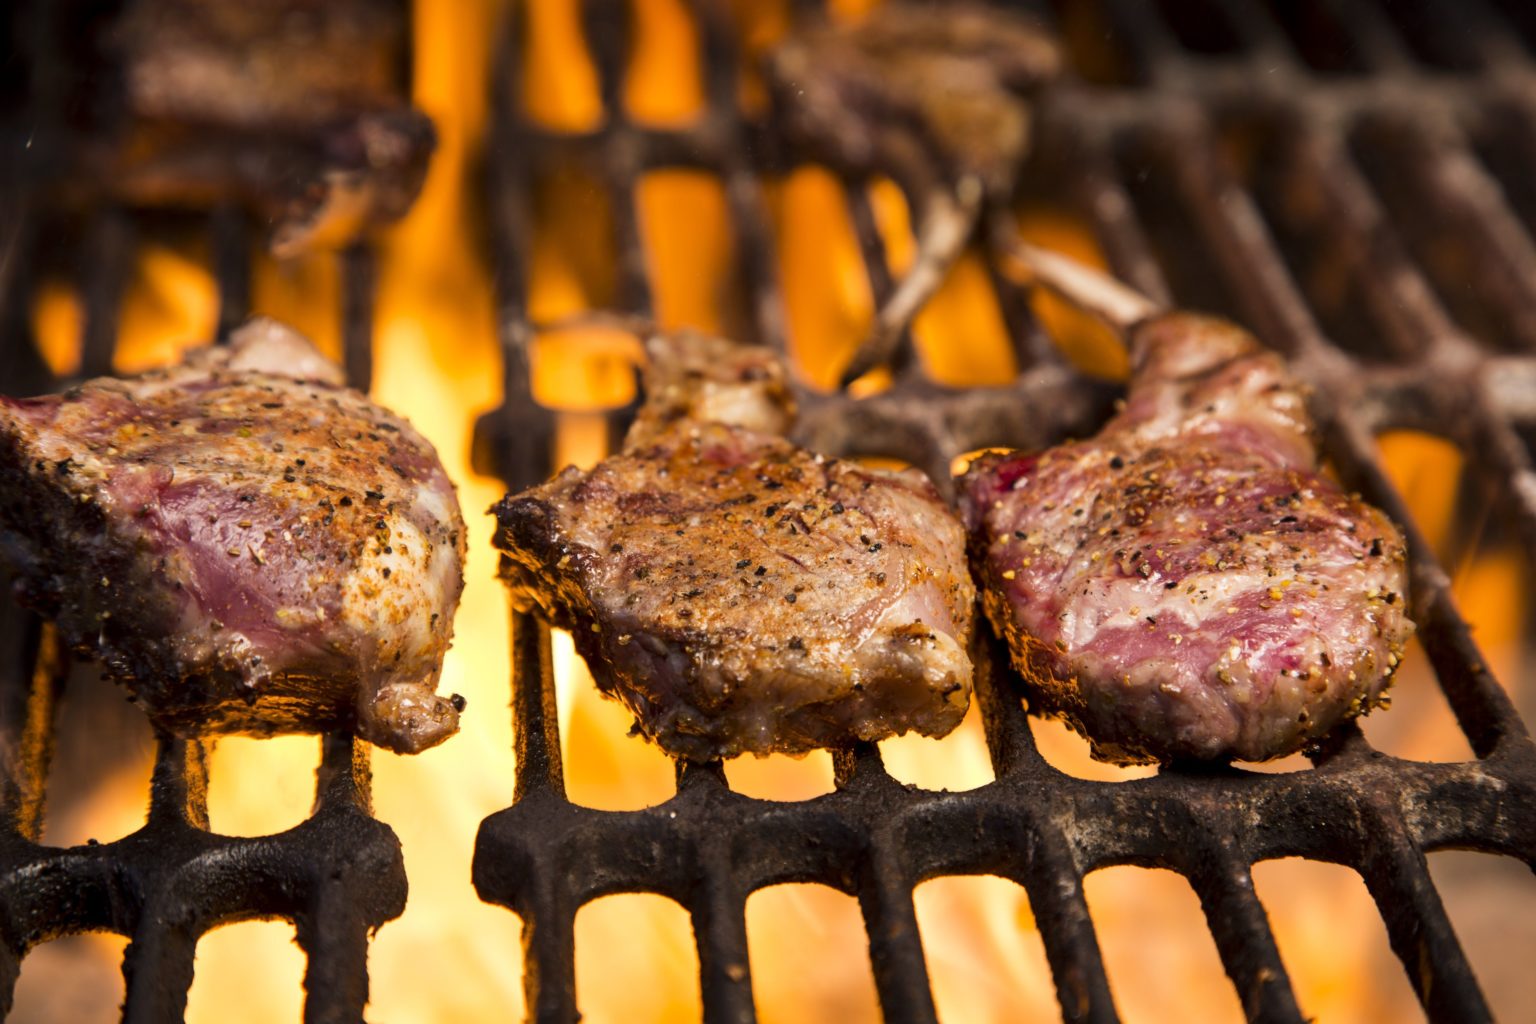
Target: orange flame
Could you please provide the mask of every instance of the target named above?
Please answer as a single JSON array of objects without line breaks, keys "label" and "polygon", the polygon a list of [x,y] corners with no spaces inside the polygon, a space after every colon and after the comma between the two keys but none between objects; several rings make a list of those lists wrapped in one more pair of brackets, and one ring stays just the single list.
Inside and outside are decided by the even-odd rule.
[{"label": "orange flame", "polygon": [[[372,1016],[379,1020],[446,1021],[516,1018],[524,1013],[518,919],[477,899],[468,877],[478,822],[510,803],[513,781],[506,598],[497,584],[486,509],[502,490],[467,461],[474,415],[500,403],[496,312],[487,267],[473,240],[482,221],[474,162],[485,132],[487,65],[504,5],[415,3],[417,102],[434,117],[442,142],[421,200],[383,245],[376,316],[375,394],[432,438],[457,484],[471,532],[467,584],[442,685],[469,698],[461,736],[416,758],[374,757],[376,813],[400,834],[411,888],[405,915],[381,929],[371,951]],[[1025,893],[1011,882],[986,877],[925,882],[914,896],[939,1008],[947,1020],[988,1020],[1054,1013],[1053,988]],[[812,387],[830,388],[872,316],[872,299],[838,180],[811,166],[765,184],[797,373]],[[1187,883],[1167,873],[1124,868],[1091,875],[1087,892],[1123,1012],[1137,1018],[1177,1004],[1184,1019],[1240,1015]],[[1390,954],[1383,974],[1379,919],[1350,872],[1289,861],[1259,868],[1261,888],[1304,1012],[1363,1020],[1384,1007],[1405,1007]],[[764,1021],[873,1019],[877,1009],[856,905],[820,886],[788,886],[754,896],[749,908],[754,990]],[[577,917],[577,978],[582,1011],[595,1020],[686,1019],[698,1016],[697,963],[682,909],[659,897],[616,897],[587,906]],[[746,322],[722,186],[698,171],[648,173],[637,195],[660,323],[731,332]],[[569,795],[580,804],[613,809],[652,806],[674,792],[672,764],[653,747],[628,735],[628,714],[599,695],[566,636],[557,636],[555,662]],[[603,409],[629,400],[637,348],[627,333],[586,324],[541,333],[531,354],[538,400],[561,410],[558,458],[586,466],[604,454]],[[614,286],[606,213],[594,210],[595,183],[571,175],[540,184],[529,306],[541,322],[609,305]],[[301,997],[291,925],[267,922],[224,929],[201,943],[189,1020],[292,1020]],[[205,255],[145,246],[124,305],[117,369],[126,372],[172,360],[184,345],[210,336],[216,311]],[[212,825],[225,833],[262,834],[289,826],[306,815],[317,743],[305,738],[221,741],[212,761]],[[955,385],[1003,382],[1016,370],[997,303],[978,257],[966,256],[913,328],[929,373]],[[558,131],[592,131],[603,119],[595,71],[583,47],[578,0],[523,5],[529,35],[522,84],[530,117]],[[702,104],[697,32],[682,0],[634,3],[636,52],[623,93],[631,116],[675,126],[696,117]],[[1458,595],[1500,677],[1517,669],[1527,595],[1523,568],[1511,551],[1471,554],[1457,575]],[[1443,443],[1412,435],[1382,438],[1382,454],[1421,527],[1438,550],[1451,535],[1460,456]],[[336,262],[323,255],[294,263],[256,262],[253,307],[292,321],[338,352]],[[911,785],[967,790],[993,779],[976,710],[945,740],[902,737],[881,745],[890,772]],[[1427,666],[1404,666],[1392,739],[1403,756],[1466,756]],[[49,842],[121,836],[143,822],[148,760],[108,783],[70,821],[49,820]],[[832,789],[830,758],[739,760],[726,765],[733,787],[765,799],[803,799]],[[1099,326],[1042,296],[1035,310],[1077,366],[1108,377],[1125,376],[1124,352]],[[39,292],[32,318],[49,364],[62,374],[77,366],[81,312],[73,292],[52,282]],[[1033,206],[1018,212],[1027,239],[1102,264],[1090,231],[1059,210]],[[1046,759],[1070,774],[1114,782],[1150,773],[1091,762],[1081,739],[1050,722],[1033,725]],[[893,184],[876,182],[870,197],[895,272],[913,259],[909,210]],[[746,55],[758,54],[787,24],[787,3],[738,4]],[[99,961],[121,957],[121,939],[84,946]],[[833,5],[838,16],[855,16],[873,4],[850,0]],[[763,102],[748,61],[743,98]]]}]

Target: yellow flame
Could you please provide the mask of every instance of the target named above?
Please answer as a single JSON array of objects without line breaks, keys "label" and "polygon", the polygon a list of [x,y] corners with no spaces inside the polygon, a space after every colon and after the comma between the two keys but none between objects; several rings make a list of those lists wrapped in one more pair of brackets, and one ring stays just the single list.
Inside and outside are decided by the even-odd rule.
[{"label": "yellow flame", "polygon": [[[1006,328],[982,255],[967,250],[953,266],[939,290],[915,317],[911,333],[927,373],[936,380],[957,387],[1006,383],[1018,372]],[[908,205],[900,189],[888,179],[879,179],[870,187],[871,202],[894,276],[898,278],[907,271],[917,254]]]},{"label": "yellow flame", "polygon": [[774,224],[778,258],[790,333],[790,348],[796,368],[807,383],[822,390],[831,390],[869,323],[874,310],[867,277],[840,183],[831,172],[815,167],[800,167],[780,182],[768,184],[765,193]]},{"label": "yellow flame", "polygon": [[994,876],[958,876],[936,878],[916,887],[914,903],[938,1015],[944,1021],[1052,1020],[1060,1016],[1042,939],[1023,889],[1013,882]]},{"label": "yellow flame", "polygon": [[[523,1015],[519,921],[479,901],[469,883],[469,859],[478,822],[510,802],[513,780],[507,615],[484,511],[502,487],[474,473],[467,459],[475,414],[499,404],[500,360],[492,286],[475,240],[484,223],[474,162],[485,127],[485,71],[503,3],[431,4],[415,3],[417,100],[436,120],[442,144],[420,201],[383,247],[379,270],[375,394],[432,438],[457,484],[471,534],[467,584],[442,685],[469,698],[462,735],[419,758],[374,757],[376,812],[400,834],[412,891],[404,917],[382,928],[371,950],[372,1020],[474,1021]],[[873,314],[868,284],[838,179],[823,169],[801,168],[766,187],[797,372],[814,387],[831,387]],[[982,878],[934,880],[914,894],[937,1001],[947,1020],[1015,1019],[1030,1011],[1051,1014],[1052,988],[1027,899],[1012,882]],[[1088,894],[1123,1013],[1137,1019],[1176,1005],[1184,1020],[1238,1012],[1187,884],[1167,873],[1125,869],[1092,875]],[[874,1019],[877,1011],[863,927],[852,900],[819,886],[793,886],[754,895],[748,906],[754,989],[763,1020]],[[1380,921],[1355,875],[1293,878],[1261,890],[1305,1011],[1344,1021],[1412,1007],[1378,969]],[[697,977],[691,938],[676,906],[656,897],[602,901],[578,915],[578,980],[584,1009],[597,1019],[683,1019],[697,1016]],[[648,173],[637,196],[660,322],[731,332],[745,314],[722,187],[696,171]],[[650,806],[673,794],[673,765],[651,745],[628,735],[629,715],[599,694],[566,637],[556,636],[555,659],[567,780],[572,800],[605,809]],[[530,299],[535,318],[547,320],[612,304],[615,286],[607,205],[595,183],[572,173],[539,184]],[[541,401],[561,409],[557,461],[590,466],[606,449],[602,408],[629,400],[637,348],[628,333],[588,324],[543,332],[534,342],[534,388]],[[162,364],[211,333],[217,305],[204,254],[157,244],[143,246],[123,309],[119,370]],[[278,1019],[295,1013],[291,925],[241,924],[202,941],[190,1020]],[[216,829],[254,835],[285,827],[302,815],[317,751],[314,739],[224,740],[212,758],[211,813]],[[929,371],[956,384],[1005,380],[1014,367],[997,307],[980,264],[966,257],[915,327]],[[603,120],[595,72],[582,47],[578,0],[521,5],[529,33],[522,83],[530,113],[548,127],[590,131]],[[700,99],[697,36],[680,0],[634,5],[638,57],[624,86],[630,113],[649,122],[678,123],[695,115]],[[1501,679],[1518,670],[1528,584],[1515,552],[1476,552],[1456,573],[1457,593]],[[1383,437],[1382,454],[1421,527],[1438,549],[1452,536],[1461,458],[1450,445],[1420,437]],[[320,255],[285,264],[256,260],[253,307],[289,319],[338,353],[336,260]],[[881,744],[892,774],[915,785],[964,789],[986,784],[993,775],[976,711],[944,741],[908,737]],[[102,786],[72,817],[50,816],[45,840],[63,845],[127,834],[144,821],[148,760]],[[806,799],[831,789],[830,759],[822,752],[806,758],[737,759],[725,768],[733,786],[764,799]],[[1126,374],[1123,347],[1094,322],[1038,297],[1035,311],[1077,366],[1111,378]],[[49,282],[31,312],[46,359],[61,374],[77,364],[82,311],[74,291]],[[789,2],[731,2],[742,29],[744,102],[763,103],[753,59],[787,26]],[[1057,209],[1029,205],[1018,212],[1025,238],[1103,265],[1087,226]],[[1056,723],[1035,722],[1035,740],[1050,763],[1088,779],[1123,780],[1152,772],[1093,763],[1082,740]],[[913,258],[909,213],[894,186],[881,181],[870,195],[896,273]],[[839,18],[869,9],[868,0],[835,3]],[[121,940],[101,940],[95,956],[119,957]],[[1413,750],[1432,750],[1433,737],[1408,735]],[[1260,881],[1297,868],[1262,864]]]},{"label": "yellow flame", "polygon": [[338,361],[342,358],[341,316],[338,299],[341,287],[341,271],[336,255],[329,252],[312,252],[281,261],[259,252],[252,266],[251,294],[253,310],[290,324],[310,338],[332,360]]},{"label": "yellow flame", "polygon": [[740,51],[740,76],[738,99],[745,114],[756,116],[767,108],[768,97],[761,71],[761,61],[766,51],[783,36],[789,26],[792,0],[728,0],[731,22],[737,32]]},{"label": "yellow flame", "polygon": [[880,1020],[877,995],[868,956],[868,941],[855,899],[821,884],[777,885],[754,893],[747,901],[746,918],[753,987],[759,1018],[766,1024],[808,1021],[873,1022]]},{"label": "yellow flame", "polygon": [[734,294],[737,266],[724,189],[719,180],[703,172],[670,170],[645,174],[638,189],[637,202],[652,277],[657,322],[666,329],[687,326],[713,333],[727,333],[731,326],[727,313],[741,314],[739,297]]},{"label": "yellow flame", "polygon": [[[1127,867],[1113,867],[1094,872],[1084,880],[1084,893],[1095,924],[1116,1004],[1127,1020],[1170,1021],[1196,1018],[1206,1021],[1241,1021],[1243,1017],[1237,993],[1226,976],[1198,900],[1185,878],[1170,871]],[[1197,1007],[1193,1018],[1184,1016]]]},{"label": "yellow flame", "polygon": [[[1039,290],[1032,296],[1031,307],[1043,327],[1072,364],[1086,373],[1114,380],[1123,380],[1129,373],[1128,356],[1123,342],[1105,325],[1047,292]],[[1090,229],[1081,219],[1059,209],[1030,204],[1019,210],[1017,221],[1018,231],[1023,240],[1038,246],[1060,252],[1098,269],[1107,269],[1107,262]]]},{"label": "yellow flame", "polygon": [[217,325],[218,305],[212,275],[199,253],[180,250],[161,244],[142,245],[135,261],[134,275],[120,307],[118,327],[119,342],[114,352],[114,371],[129,374],[176,361],[186,348],[208,343]]},{"label": "yellow flame", "polygon": [[[601,125],[604,116],[596,69],[589,56],[580,19],[581,5],[578,0],[541,0],[521,5],[521,15],[526,19],[527,37],[524,41],[522,94],[529,116],[549,127],[573,132],[591,130]],[[424,5],[417,1],[418,10]]]},{"label": "yellow flame", "polygon": [[34,299],[32,314],[33,332],[45,361],[54,376],[63,377],[78,372],[84,315],[77,291],[60,281],[46,281],[40,287]]},{"label": "yellow flame", "polygon": [[703,109],[704,102],[698,33],[687,5],[680,0],[647,0],[630,6],[633,17],[632,58],[627,69],[625,100],[629,115],[636,120],[662,126],[684,126],[695,120]]}]

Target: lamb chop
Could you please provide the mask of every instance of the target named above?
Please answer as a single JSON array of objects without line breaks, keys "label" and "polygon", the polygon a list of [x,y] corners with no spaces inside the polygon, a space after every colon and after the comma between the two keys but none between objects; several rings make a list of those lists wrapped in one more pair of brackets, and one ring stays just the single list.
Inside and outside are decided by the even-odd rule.
[{"label": "lamb chop", "polygon": [[0,400],[0,549],[15,572],[20,601],[53,619],[75,653],[100,660],[103,674],[127,686],[159,726],[175,733],[307,731],[354,727],[363,738],[391,750],[417,753],[454,733],[462,700],[434,694],[462,583],[465,531],[452,486],[430,444],[401,419],[344,386],[340,372],[302,337],[271,321],[257,320],[236,331],[227,346],[193,351],[182,364],[129,379],[100,378],[48,397]]},{"label": "lamb chop", "polygon": [[1232,323],[1185,313],[1156,311],[1132,293],[1058,257],[1025,249],[1021,254],[1051,284],[1090,305],[1127,326],[1134,373],[1124,407],[1095,438],[1035,453],[989,454],[973,463],[964,477],[962,507],[971,535],[971,557],[989,617],[1042,709],[1061,716],[1090,739],[1097,757],[1118,762],[1231,759],[1263,760],[1291,753],[1379,703],[1414,627],[1406,615],[1405,543],[1389,519],[1319,473],[1314,433],[1301,388],[1281,360]]},{"label": "lamb chop", "polygon": [[853,173],[892,173],[915,200],[914,220],[919,222],[917,256],[909,272],[877,313],[871,332],[844,378],[851,380],[890,358],[904,326],[938,287],[971,234],[983,203],[1007,203],[1029,145],[1032,99],[1061,71],[1061,51],[1038,23],[1021,14],[971,2],[930,5],[892,1],[853,24],[818,24],[796,31],[769,56],[767,72],[781,118],[789,134]]},{"label": "lamb chop", "polygon": [[647,397],[622,450],[586,473],[570,467],[547,483],[505,499],[495,507],[502,576],[521,610],[537,609],[573,633],[601,688],[635,713],[638,729],[670,753],[696,759],[807,750],[912,731],[941,736],[959,723],[968,705],[973,672],[968,654],[975,594],[964,562],[964,533],[927,478],[917,471],[885,472],[805,451],[778,435],[794,412],[782,365],[765,351],[688,333],[650,338]]},{"label": "lamb chop", "polygon": [[283,0],[253,4],[220,0],[128,0],[101,29],[96,62],[115,71],[92,76],[105,123],[89,133],[76,159],[87,185],[134,204],[203,207],[229,202],[243,206],[272,228],[271,249],[281,257],[309,248],[345,245],[368,228],[403,216],[420,189],[436,139],[431,120],[408,104],[408,11],[399,0]]}]

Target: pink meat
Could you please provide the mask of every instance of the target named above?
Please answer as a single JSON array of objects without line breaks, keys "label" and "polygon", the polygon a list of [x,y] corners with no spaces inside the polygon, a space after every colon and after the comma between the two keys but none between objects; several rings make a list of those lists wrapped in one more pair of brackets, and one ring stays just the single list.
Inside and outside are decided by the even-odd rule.
[{"label": "pink meat", "polygon": [[1062,716],[1091,739],[1097,755],[1109,760],[1268,759],[1292,752],[1378,702],[1414,628],[1406,616],[1405,545],[1387,517],[1319,474],[1313,432],[1301,390],[1280,359],[1233,325],[1184,313],[1147,320],[1132,332],[1134,378],[1123,410],[1094,439],[1033,454],[988,455],[972,465],[964,480],[963,504],[985,608],[1042,709]]}]

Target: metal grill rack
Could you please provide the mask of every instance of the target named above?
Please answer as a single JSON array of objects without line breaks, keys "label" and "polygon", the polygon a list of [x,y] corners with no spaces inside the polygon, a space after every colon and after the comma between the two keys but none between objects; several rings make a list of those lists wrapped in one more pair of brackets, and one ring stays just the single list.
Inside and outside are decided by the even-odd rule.
[{"label": "metal grill rack", "polygon": [[[35,945],[70,933],[107,930],[130,938],[123,966],[126,983],[125,1022],[181,1020],[193,977],[193,958],[200,935],[220,924],[251,918],[282,918],[292,921],[306,960],[306,1022],[356,1022],[368,1000],[367,945],[371,931],[403,912],[407,885],[400,846],[391,828],[372,818],[367,748],[343,733],[323,739],[313,812],[307,820],[282,834],[259,837],[227,837],[209,831],[206,782],[211,741],[158,737],[146,825],[118,841],[62,849],[39,844],[56,709],[70,661],[51,629],[7,600],[0,608],[0,877],[0,1012],[8,1012],[22,957]],[[110,372],[121,291],[132,256],[136,216],[125,210],[104,210],[92,214],[81,288],[85,309],[80,379]],[[28,335],[22,299],[31,292],[13,278],[5,296],[7,329],[0,337],[0,364],[20,371],[5,381],[5,391],[45,393],[69,382],[51,380]],[[371,341],[369,255],[342,254],[349,368],[368,365],[364,353]],[[248,283],[245,259],[217,259],[223,327],[239,323]],[[211,217],[214,253],[246,252],[251,240],[242,217],[228,212]],[[8,269],[20,276],[51,232],[37,231],[13,240]]]},{"label": "metal grill rack", "polygon": [[[1024,183],[1090,223],[1116,272],[1152,296],[1233,315],[1286,355],[1314,389],[1326,456],[1342,480],[1408,528],[1414,621],[1445,696],[1476,757],[1465,763],[1408,762],[1375,750],[1350,726],[1294,774],[1174,767],[1134,783],[1095,783],[1058,772],[1036,751],[1015,677],[995,644],[984,652],[977,690],[997,780],[970,793],[933,792],[896,783],[871,745],[834,753],[836,792],[797,804],[761,801],[730,791],[720,764],[678,763],[676,796],[648,809],[607,813],[565,798],[547,628],[514,615],[514,713],[519,776],[513,805],[482,823],[473,869],[477,891],[523,917],[529,1011],[540,1021],[576,1019],[573,918],[583,903],[612,892],[659,892],[688,910],[695,930],[705,1014],[712,1021],[754,1020],[744,903],[753,890],[784,882],[822,882],[859,899],[881,1008],[893,1022],[936,1019],[910,893],[934,875],[989,873],[1015,880],[1028,892],[1067,1021],[1118,1019],[1082,889],[1085,874],[1118,863],[1171,868],[1191,882],[1247,1016],[1258,1021],[1303,1020],[1249,871],[1256,861],[1293,855],[1346,865],[1362,875],[1426,1012],[1435,1021],[1489,1020],[1490,1013],[1428,873],[1425,852],[1455,846],[1536,861],[1536,748],[1506,693],[1487,671],[1451,598],[1448,578],[1378,462],[1373,436],[1390,428],[1428,431],[1454,441],[1530,556],[1536,556],[1536,481],[1525,440],[1536,417],[1536,254],[1530,172],[1536,168],[1536,22],[1515,4],[1422,0],[1386,9],[1366,0],[1063,4],[1061,24],[1082,77],[1055,91],[1040,114],[1039,159]],[[815,155],[786,152],[736,105],[739,60],[724,3],[695,2],[708,107],[698,124],[673,132],[634,124],[620,101],[629,46],[621,5],[587,3],[584,26],[607,116],[592,133],[554,133],[526,119],[518,92],[519,26],[513,25],[496,83],[489,195],[507,373],[506,406],[479,424],[479,461],[520,488],[547,475],[552,424],[531,393],[527,291],[533,182],[574,163],[605,184],[613,215],[620,312],[649,314],[650,292],[634,195],[641,173],[663,167],[703,168],[724,182],[756,342],[783,347],[785,324],[759,180]],[[1024,296],[999,273],[992,276],[1024,370],[1010,387],[953,391],[925,379],[912,359],[889,392],[866,400],[808,394],[801,440],[831,454],[898,456],[947,481],[951,457],[985,445],[1039,446],[1091,430],[1106,410],[1104,387],[1070,370],[1032,324]],[[849,207],[877,301],[891,282],[862,181],[848,181]],[[1308,272],[1325,259],[1348,292],[1333,299]]]},{"label": "metal grill rack", "polygon": [[[0,602],[0,1017],[9,1013],[22,960],[35,945],[69,934],[100,930],[126,936],[124,1021],[172,1022],[184,1018],[198,938],[220,924],[260,917],[292,921],[305,958],[306,1023],[355,1024],[368,999],[367,945],[374,930],[404,911],[406,880],[400,843],[391,829],[371,816],[371,778],[367,747],[343,733],[322,738],[313,809],[305,822],[277,835],[232,838],[209,831],[207,796],[211,740],[157,737],[148,816],[144,826],[117,841],[58,849],[40,843],[58,705],[69,673],[69,658],[51,629],[7,599]],[[259,240],[245,213],[229,207],[204,212],[131,209],[99,203],[65,211],[44,194],[49,175],[57,172],[66,127],[56,70],[49,67],[47,4],[19,5],[0,20],[16,36],[2,40],[24,58],[10,62],[4,125],[5,149],[0,161],[0,394],[40,394],[112,372],[121,303],[141,240],[204,234],[217,286],[219,337],[246,318],[250,300],[251,251]],[[55,379],[38,348],[30,320],[33,297],[50,269],[72,275],[83,312],[78,371],[68,379]],[[374,252],[361,244],[338,255],[344,363],[353,384],[366,390],[371,366]],[[8,109],[16,96],[26,97],[25,110]]]}]

